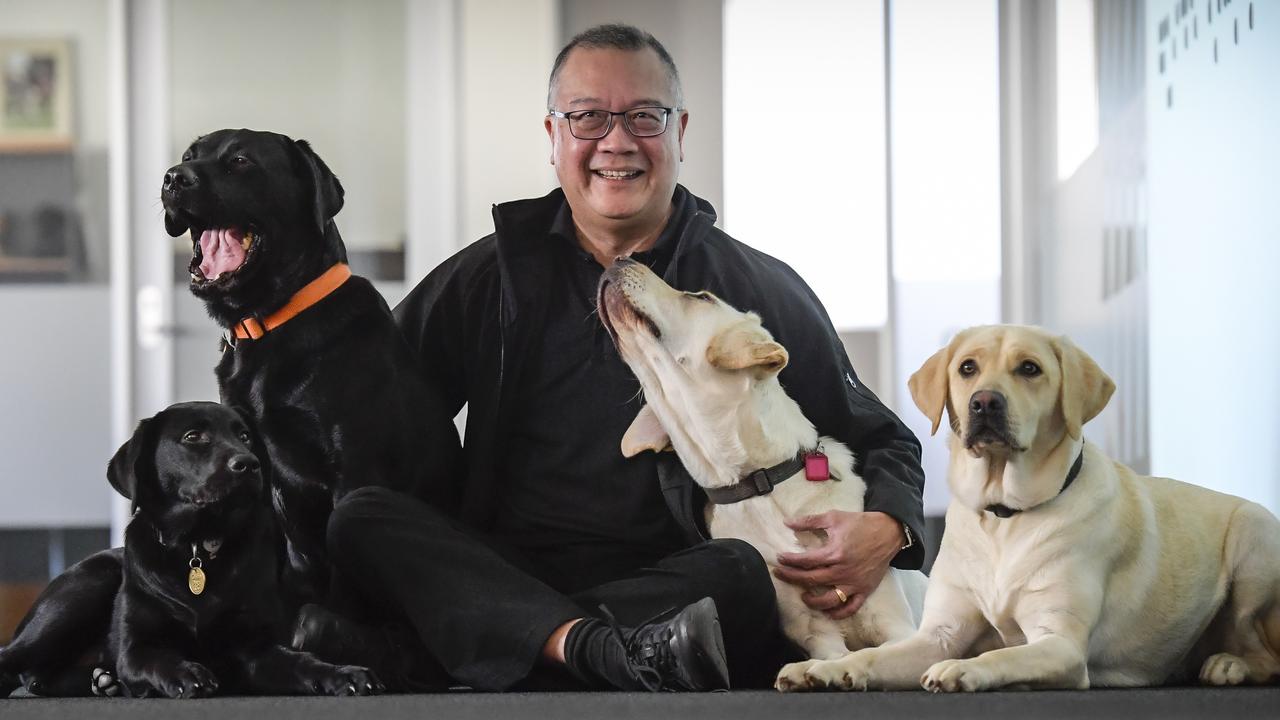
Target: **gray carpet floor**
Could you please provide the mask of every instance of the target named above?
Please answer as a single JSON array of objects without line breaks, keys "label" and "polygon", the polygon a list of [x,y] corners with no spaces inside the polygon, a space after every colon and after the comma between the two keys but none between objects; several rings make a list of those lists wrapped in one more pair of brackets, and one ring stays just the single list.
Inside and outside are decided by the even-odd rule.
[{"label": "gray carpet floor", "polygon": [[216,698],[190,701],[172,700],[69,699],[14,698],[0,701],[0,717],[5,720],[63,718],[179,719],[326,720],[337,718],[439,720],[555,720],[563,718],[738,720],[853,720],[893,718],[908,720],[979,718],[1008,718],[1050,720],[1057,718],[1124,719],[1227,718],[1232,720],[1280,718],[1280,687],[1223,689],[1179,688],[1053,692],[1003,692],[968,695],[932,695],[922,692],[784,695],[762,691],[702,694],[654,695],[635,693],[543,693],[398,695],[366,698]]}]

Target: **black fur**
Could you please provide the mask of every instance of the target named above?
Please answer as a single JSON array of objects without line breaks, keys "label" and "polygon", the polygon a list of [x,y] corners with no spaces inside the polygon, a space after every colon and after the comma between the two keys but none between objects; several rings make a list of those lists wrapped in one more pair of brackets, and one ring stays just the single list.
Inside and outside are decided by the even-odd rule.
[{"label": "black fur", "polygon": [[[246,409],[265,440],[265,458],[272,468],[276,507],[287,540],[288,586],[296,591],[295,604],[325,599],[330,581],[325,542],[325,527],[335,501],[350,490],[367,485],[390,487],[448,507],[460,487],[462,456],[456,431],[440,397],[423,382],[383,298],[364,278],[352,277],[335,292],[262,338],[240,341],[224,353],[216,369],[223,403]],[[294,293],[347,255],[333,218],[343,205],[343,187],[308,144],[275,133],[224,129],[197,139],[167,176],[162,193],[169,233],[191,232],[194,248],[203,229],[233,227],[253,230],[261,236],[239,271],[210,283],[197,276],[191,286],[217,323],[228,329],[245,317],[266,317],[286,303]]]},{"label": "black fur", "polygon": [[[335,666],[280,645],[284,623],[279,595],[276,529],[250,426],[236,411],[214,403],[185,403],[171,407],[140,423],[132,438],[117,451],[107,467],[110,484],[133,502],[135,513],[126,531],[124,548],[101,552],[78,564],[51,583],[24,620],[13,643],[0,652],[0,670],[19,674],[31,692],[56,695],[90,694],[91,666],[103,667],[120,681],[124,694],[195,698],[219,692],[289,694],[366,694],[382,690],[379,681],[365,668]],[[193,594],[187,582],[193,557],[198,557],[208,581],[202,594]]]}]

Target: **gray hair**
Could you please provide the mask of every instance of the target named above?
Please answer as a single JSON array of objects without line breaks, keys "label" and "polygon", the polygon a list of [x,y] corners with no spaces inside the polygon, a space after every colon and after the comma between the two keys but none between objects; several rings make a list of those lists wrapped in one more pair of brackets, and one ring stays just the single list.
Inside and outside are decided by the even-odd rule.
[{"label": "gray hair", "polygon": [[547,102],[548,110],[552,109],[552,97],[563,66],[571,51],[578,47],[597,49],[614,49],[632,51],[640,51],[647,47],[654,50],[665,67],[675,96],[674,103],[683,108],[683,99],[682,88],[677,68],[671,56],[662,44],[651,34],[633,26],[622,24],[605,24],[590,28],[574,36],[557,55],[549,79]]}]

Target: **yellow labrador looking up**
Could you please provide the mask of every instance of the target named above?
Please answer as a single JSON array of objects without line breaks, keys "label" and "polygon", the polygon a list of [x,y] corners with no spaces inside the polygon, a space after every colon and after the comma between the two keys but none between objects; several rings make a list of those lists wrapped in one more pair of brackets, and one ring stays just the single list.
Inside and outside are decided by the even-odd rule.
[{"label": "yellow labrador looking up", "polygon": [[1007,687],[1070,688],[1155,685],[1192,678],[1214,685],[1268,682],[1280,674],[1280,521],[1252,502],[1169,479],[1138,476],[1084,439],[1080,427],[1103,410],[1115,386],[1092,359],[1066,339],[1028,327],[998,326],[965,329],[909,379],[913,399],[938,430],[945,409],[951,426],[949,480],[953,495],[940,552],[933,567],[920,630],[907,640],[810,667],[804,681],[791,688],[902,689],[922,685],[932,691],[974,691]]},{"label": "yellow labrador looking up", "polygon": [[[821,538],[809,532],[795,533],[783,521],[830,510],[861,511],[866,486],[853,471],[853,455],[844,445],[819,434],[778,382],[777,373],[787,364],[788,354],[763,328],[757,316],[735,310],[711,294],[677,292],[641,264],[621,258],[601,278],[598,301],[599,315],[623,358],[641,382],[647,403],[621,440],[624,456],[673,448],[694,480],[708,492],[707,523],[712,537],[733,537],[750,542],[773,568],[778,554],[820,544]],[[803,604],[800,588],[774,579],[784,632],[812,657],[835,658],[853,650],[908,636],[914,631],[923,602],[925,577],[919,572],[892,569],[855,615],[838,622]],[[813,469],[820,481],[806,481],[805,456],[819,449],[828,457],[830,479]],[[767,470],[770,478],[758,487],[759,470]]]}]

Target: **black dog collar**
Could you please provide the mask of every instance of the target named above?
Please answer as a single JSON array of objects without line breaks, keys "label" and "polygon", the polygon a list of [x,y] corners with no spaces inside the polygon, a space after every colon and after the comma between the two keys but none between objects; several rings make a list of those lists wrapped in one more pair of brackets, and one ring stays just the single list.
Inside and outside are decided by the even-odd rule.
[{"label": "black dog collar", "polygon": [[704,489],[710,502],[718,505],[733,504],[753,497],[770,493],[775,486],[786,480],[805,468],[805,457],[814,451],[801,450],[796,456],[769,468],[755,470],[736,483],[725,487]]},{"label": "black dog collar", "polygon": [[[1057,495],[1061,495],[1072,484],[1079,474],[1082,468],[1084,448],[1083,445],[1065,480]],[[1002,519],[1010,517],[1016,514],[1024,511],[1021,509],[1014,509],[1002,504],[993,504],[987,506],[985,510]]]}]

